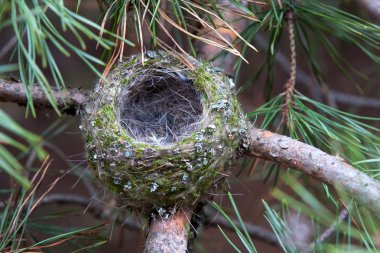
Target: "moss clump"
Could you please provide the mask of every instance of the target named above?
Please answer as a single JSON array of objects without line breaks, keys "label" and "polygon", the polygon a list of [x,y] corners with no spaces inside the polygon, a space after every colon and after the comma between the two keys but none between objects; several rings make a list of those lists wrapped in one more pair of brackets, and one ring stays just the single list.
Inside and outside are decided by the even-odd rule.
[{"label": "moss clump", "polygon": [[[89,163],[98,174],[100,180],[110,189],[118,193],[122,204],[134,210],[144,211],[181,205],[190,205],[200,198],[204,193],[219,185],[225,177],[238,144],[239,139],[246,129],[245,119],[237,103],[230,79],[209,64],[200,62],[192,58],[184,58],[195,67],[191,69],[181,61],[166,53],[149,51],[145,55],[146,60],[142,66],[140,55],[133,56],[116,65],[103,82],[99,82],[83,114],[82,123],[85,136]],[[189,124],[184,124],[184,117],[188,117]]]}]

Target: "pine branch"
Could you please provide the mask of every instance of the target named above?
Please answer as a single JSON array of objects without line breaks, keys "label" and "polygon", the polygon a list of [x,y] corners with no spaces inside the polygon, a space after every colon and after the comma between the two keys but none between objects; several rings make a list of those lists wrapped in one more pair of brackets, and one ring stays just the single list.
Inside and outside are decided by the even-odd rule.
[{"label": "pine branch", "polygon": [[[259,129],[253,128],[247,133],[247,138],[243,139],[241,147],[244,155],[257,157],[283,164],[300,171],[319,180],[324,183],[334,186],[356,200],[363,205],[375,211],[380,211],[380,182],[357,170],[337,157],[331,156],[314,147],[281,135]],[[0,101],[7,102],[14,102],[25,106],[27,99],[22,84],[15,82],[0,80]],[[80,108],[82,108],[87,100],[88,92],[75,89],[69,89],[66,94],[69,101],[65,103],[58,92],[54,93],[59,108],[68,113],[67,108],[71,108],[72,116]],[[49,108],[50,104],[38,86],[34,86],[32,93],[37,105],[44,108]],[[158,220],[157,229],[162,227],[167,227],[168,224],[160,224],[163,220]],[[217,224],[224,224],[222,222]]]},{"label": "pine branch", "polygon": [[[52,88],[52,95],[55,99],[57,103],[57,108],[63,113],[75,116],[78,110],[86,103],[88,96],[88,92],[84,90],[76,89],[68,89],[62,92],[63,96],[62,98],[60,91]],[[25,92],[25,86],[21,83],[14,81],[0,80],[0,102],[11,102],[16,103],[22,106],[26,106],[28,103],[28,98]],[[42,108],[53,109],[51,104],[45,94],[40,85],[35,85],[31,88],[30,92],[33,98],[34,105],[38,108]]]},{"label": "pine branch", "polygon": [[333,186],[355,200],[360,204],[369,208],[376,212],[380,212],[380,181],[372,178],[348,164],[344,162],[341,158],[332,156],[314,147],[282,135],[277,134],[261,129],[251,128],[248,132],[247,136],[241,141],[242,154],[248,156],[260,158],[278,163],[299,171],[320,181],[329,185]]},{"label": "pine branch", "polygon": [[[335,186],[354,198],[360,203],[374,210],[380,210],[380,182],[355,169],[342,161],[337,157],[330,156],[316,148],[281,135],[258,129],[252,128],[248,133],[248,137],[241,142],[246,145],[243,154],[262,158],[286,165],[293,169],[298,170],[327,184]],[[0,81],[0,101],[7,102],[13,102],[25,105],[27,100],[22,84],[16,82]],[[65,109],[70,108],[74,116],[77,109],[82,107],[87,99],[87,92],[76,89],[71,89],[67,91],[69,102],[63,103],[58,92],[54,93],[56,97],[60,109]],[[49,108],[49,102],[43,94],[38,86],[34,86],[33,95],[37,97],[37,105],[45,108]]]}]

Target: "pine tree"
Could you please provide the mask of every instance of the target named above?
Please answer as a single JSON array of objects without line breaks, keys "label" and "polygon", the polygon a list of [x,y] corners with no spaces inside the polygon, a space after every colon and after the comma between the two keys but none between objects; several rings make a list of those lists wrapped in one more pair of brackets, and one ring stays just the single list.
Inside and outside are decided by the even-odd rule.
[{"label": "pine tree", "polygon": [[[145,252],[153,252],[215,249],[221,240],[237,252],[269,251],[256,247],[259,241],[271,245],[272,252],[377,252],[380,247],[380,205],[379,158],[380,142],[378,85],[380,57],[380,26],[375,23],[380,17],[379,9],[375,2],[360,0],[352,1],[280,0],[255,1],[119,0],[78,1],[30,0],[0,0],[0,101],[16,103],[22,106],[28,123],[44,121],[46,111],[54,120],[42,134],[35,133],[29,125],[22,126],[4,102],[0,111],[0,252],[56,252],[103,251],[115,236],[115,228],[147,232]],[[141,105],[144,98],[184,112],[177,118],[198,117],[202,110],[196,103],[214,96],[218,99],[210,104],[210,109],[229,115],[240,115],[236,99],[228,88],[221,91],[227,99],[221,101],[213,92],[223,86],[233,86],[245,108],[250,123],[245,123],[245,117],[236,116],[236,121],[218,125],[218,117],[207,119],[209,134],[192,131],[198,127],[197,122],[181,121],[182,134],[195,142],[195,148],[207,148],[210,154],[218,154],[204,139],[212,138],[221,132],[229,134],[231,140],[223,147],[232,151],[201,158],[198,172],[192,161],[183,161],[185,170],[179,166],[178,157],[161,154],[150,161],[150,169],[175,167],[173,175],[164,170],[160,183],[148,180],[155,173],[134,171],[135,181],[127,181],[113,173],[104,185],[98,188],[101,169],[93,173],[88,169],[86,157],[92,167],[116,165],[98,158],[104,152],[92,147],[92,109],[101,108],[95,100],[98,94],[107,94],[106,98],[112,97],[115,92],[109,84],[121,79],[116,72],[131,76],[146,72],[155,63],[154,79],[141,79],[143,83],[176,83],[165,93],[158,88],[144,88],[149,95],[137,95],[141,90],[124,91],[128,100],[120,113],[134,114],[135,120],[143,116],[145,105]],[[144,144],[138,148],[122,146],[123,158],[130,162],[129,166],[139,168],[131,157],[145,156],[147,142],[153,141],[157,146],[180,141],[177,132],[168,132],[171,114],[151,105],[148,112],[165,116],[166,128],[158,130],[161,134],[144,136]],[[72,118],[75,126],[81,128],[86,139],[87,155],[68,158],[50,139],[64,135]],[[166,186],[174,192],[183,185],[187,188],[169,200],[163,195],[162,206],[150,204]],[[218,226],[220,233],[214,245],[206,245],[203,239],[209,226]],[[217,165],[231,156],[237,157],[232,170],[217,171]],[[216,182],[191,181],[196,173],[203,173],[200,178],[211,178],[215,171],[219,172]],[[214,183],[225,187],[212,198],[207,190]],[[249,208],[241,204],[240,192],[255,200]],[[122,194],[137,185],[137,181],[146,183],[136,190],[139,197]],[[96,217],[96,221],[81,227],[78,217]],[[207,92],[195,91],[198,75]],[[63,158],[66,167],[61,171],[52,161]],[[48,220],[57,218],[74,223],[56,225]],[[195,75],[183,76],[182,69],[198,69]],[[70,82],[69,72],[80,74],[76,84]],[[90,196],[83,195],[74,187],[79,184],[84,187]],[[180,70],[163,74],[166,64]],[[70,190],[54,193],[61,182]],[[60,205],[67,205],[77,209],[60,212]],[[105,112],[104,117],[123,117],[110,111]],[[215,87],[213,82],[219,79],[226,83]],[[176,104],[189,102],[187,106],[177,108]],[[172,180],[179,177],[190,184]],[[165,100],[157,99],[158,95],[166,94]],[[105,152],[113,152],[113,146],[108,146]],[[122,236],[118,251],[123,251]],[[143,125],[145,133],[153,128]],[[253,215],[263,221],[250,220]],[[242,183],[247,190],[237,189]],[[134,131],[133,138],[141,138]],[[95,92],[92,79],[97,83]]]}]

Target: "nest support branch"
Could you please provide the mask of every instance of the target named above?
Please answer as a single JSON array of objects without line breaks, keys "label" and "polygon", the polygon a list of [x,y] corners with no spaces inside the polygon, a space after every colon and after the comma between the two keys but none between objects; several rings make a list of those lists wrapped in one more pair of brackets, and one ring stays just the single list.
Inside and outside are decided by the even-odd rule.
[{"label": "nest support branch", "polygon": [[[56,102],[58,110],[63,113],[75,116],[78,110],[83,107],[87,100],[89,92],[88,91],[72,88],[61,92],[56,89],[52,87],[50,93]],[[27,95],[25,91],[25,87],[22,83],[15,81],[9,81],[0,79],[0,102],[11,102],[16,103],[22,106],[26,106],[28,103],[28,99]],[[29,91],[33,100],[34,105],[38,108],[42,108],[53,109],[51,104],[42,88],[38,85],[33,85],[35,86],[30,87]]]},{"label": "nest support branch", "polygon": [[188,211],[178,210],[171,218],[165,219],[161,217],[154,217],[151,222],[148,235],[146,241],[144,252],[147,253],[151,253],[160,252],[164,253],[175,252],[187,252],[188,239],[189,233],[188,229],[190,225],[189,222],[191,218],[191,212]]},{"label": "nest support branch", "polygon": [[348,164],[338,157],[332,156],[314,147],[288,137],[260,129],[251,128],[246,137],[241,143],[241,147],[244,155],[260,158],[267,160],[273,161],[299,171],[322,182],[335,187],[339,191],[341,191],[358,202],[360,204],[376,212],[380,212],[380,181],[372,178]]}]

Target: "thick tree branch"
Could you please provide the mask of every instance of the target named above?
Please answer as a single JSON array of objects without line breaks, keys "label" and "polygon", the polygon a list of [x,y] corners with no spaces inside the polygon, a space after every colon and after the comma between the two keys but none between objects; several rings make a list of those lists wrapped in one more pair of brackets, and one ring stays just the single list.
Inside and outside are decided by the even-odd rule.
[{"label": "thick tree branch", "polygon": [[338,190],[343,192],[354,199],[359,203],[371,209],[376,212],[380,212],[380,181],[374,179],[346,163],[340,158],[332,156],[314,147],[282,135],[259,129],[251,128],[246,137],[241,143],[244,155],[260,158],[283,164],[291,168],[302,172],[322,182],[335,187]]},{"label": "thick tree branch", "polygon": [[[71,115],[76,115],[77,111],[86,103],[88,96],[88,92],[83,90],[75,89],[68,89],[65,91],[60,92],[56,89],[52,88],[52,95],[56,100],[58,109],[63,113]],[[12,102],[24,106],[28,103],[28,99],[23,84],[18,82],[13,81],[1,80],[0,78],[0,102]],[[30,92],[33,98],[34,105],[39,108],[47,108],[52,109],[52,107],[44,92],[40,86],[36,85],[31,88]]]}]

